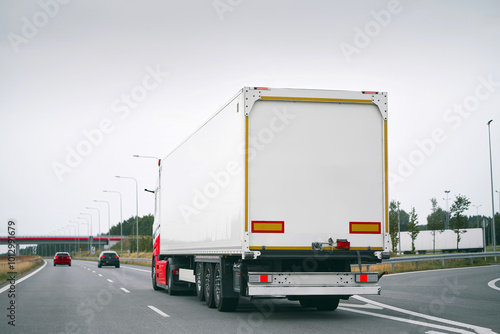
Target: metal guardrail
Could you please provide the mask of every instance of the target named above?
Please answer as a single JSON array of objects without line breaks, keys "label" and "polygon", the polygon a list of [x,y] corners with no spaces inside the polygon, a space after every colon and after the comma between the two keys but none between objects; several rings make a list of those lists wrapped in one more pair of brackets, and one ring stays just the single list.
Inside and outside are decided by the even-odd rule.
[{"label": "metal guardrail", "polygon": [[[393,270],[396,263],[404,263],[413,262],[417,263],[418,268],[418,262],[438,260],[442,260],[443,268],[446,260],[455,259],[470,259],[472,264],[474,258],[480,258],[495,257],[496,262],[496,257],[500,257],[500,252],[479,252],[477,253],[463,253],[443,254],[439,254],[416,256],[397,257],[385,260],[382,260],[382,264],[392,264]],[[151,262],[151,259],[139,258],[126,258],[122,257],[119,259],[123,261],[140,262]],[[93,258],[77,257],[73,257],[73,259],[84,260],[93,260]],[[351,264],[352,267],[358,266],[358,264]],[[97,258],[94,259],[97,261]]]},{"label": "metal guardrail", "polygon": [[396,257],[391,259],[383,260],[382,263],[391,263],[412,262],[427,261],[436,260],[459,259],[467,258],[498,257],[500,256],[500,252],[480,252],[476,253],[464,253],[442,254],[438,254],[418,256]]},{"label": "metal guardrail", "polygon": [[470,259],[470,263],[473,264],[473,258],[480,258],[495,257],[495,262],[497,257],[500,257],[500,252],[480,252],[476,253],[464,253],[442,254],[438,254],[418,256],[397,257],[385,260],[382,260],[382,264],[392,264],[393,271],[396,263],[402,263],[415,262],[417,267],[419,262],[428,261],[441,261],[444,268],[445,264],[445,261],[452,259]]}]

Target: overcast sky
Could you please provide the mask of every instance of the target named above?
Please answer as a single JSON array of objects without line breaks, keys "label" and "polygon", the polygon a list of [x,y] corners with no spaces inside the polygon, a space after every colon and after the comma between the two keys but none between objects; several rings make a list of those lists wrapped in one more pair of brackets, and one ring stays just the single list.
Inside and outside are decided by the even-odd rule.
[{"label": "overcast sky", "polygon": [[[399,200],[406,211],[416,206],[420,224],[425,224],[431,207],[430,198],[436,197],[441,207],[446,208],[444,190],[450,190],[450,203],[458,193],[468,196],[482,214],[491,216],[491,201],[487,122],[492,118],[491,131],[495,188],[500,191],[500,5],[497,0],[468,1],[444,0],[420,1],[349,1],[235,0],[177,1],[1,0],[0,9],[0,235],[6,235],[9,218],[17,220],[17,235],[61,235],[76,232],[71,228],[64,228],[82,212],[93,214],[93,233],[98,231],[96,212],[85,207],[98,207],[101,211],[101,232],[107,231],[107,206],[94,200],[110,201],[111,226],[119,222],[118,194],[106,194],[103,190],[119,191],[123,196],[123,219],[135,216],[135,183],[129,179],[116,179],[115,175],[136,177],[139,189],[139,216],[154,212],[154,195],[142,191],[156,187],[157,160],[133,158],[134,154],[163,157],[244,86],[346,90],[373,90],[389,92],[389,152],[391,180],[390,199]],[[369,199],[359,193],[360,206]],[[86,227],[81,223],[80,234],[86,234]],[[476,214],[476,207],[471,207],[468,214]],[[500,202],[496,192],[495,205]]]}]

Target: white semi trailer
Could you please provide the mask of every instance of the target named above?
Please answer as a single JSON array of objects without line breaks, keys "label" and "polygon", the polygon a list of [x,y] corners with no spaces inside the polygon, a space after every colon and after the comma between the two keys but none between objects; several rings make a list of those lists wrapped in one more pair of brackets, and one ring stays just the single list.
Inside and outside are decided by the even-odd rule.
[{"label": "white semi trailer", "polygon": [[156,191],[156,211],[153,229],[154,245],[152,268],[152,282],[154,289],[164,288],[171,294],[184,290],[194,289],[199,299],[223,312],[236,309],[240,297],[286,297],[291,300],[297,300],[305,307],[315,307],[321,310],[335,310],[340,300],[355,294],[380,294],[378,272],[350,273],[350,264],[377,263],[389,255],[388,216],[387,93],[378,92],[259,88],[245,87],[195,132],[161,160],[158,187]]},{"label": "white semi trailer", "polygon": [[[435,231],[427,231],[429,230],[422,231],[418,234],[414,242],[416,252],[421,254],[434,251],[445,252],[479,252],[483,251],[484,244],[483,241],[483,230],[480,228],[470,228],[468,229],[460,230],[460,240],[457,244],[457,234],[453,230]],[[409,232],[401,232],[401,252],[406,253],[410,253],[412,249],[412,240]]]}]

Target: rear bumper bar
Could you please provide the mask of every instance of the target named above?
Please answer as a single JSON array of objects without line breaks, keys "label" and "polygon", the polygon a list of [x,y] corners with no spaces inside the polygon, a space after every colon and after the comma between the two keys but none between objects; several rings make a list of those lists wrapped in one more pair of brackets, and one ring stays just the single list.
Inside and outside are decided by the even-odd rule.
[{"label": "rear bumper bar", "polygon": [[[379,274],[375,272],[365,273],[330,272],[326,273],[317,272],[303,273],[265,272],[267,273],[248,273],[249,277],[247,296],[263,297],[282,296],[329,295],[337,295],[341,296],[350,295],[379,295],[381,291],[378,281]],[[359,282],[359,275],[364,275],[364,278],[369,277],[368,282]],[[259,277],[265,277],[264,281],[259,281]]]}]

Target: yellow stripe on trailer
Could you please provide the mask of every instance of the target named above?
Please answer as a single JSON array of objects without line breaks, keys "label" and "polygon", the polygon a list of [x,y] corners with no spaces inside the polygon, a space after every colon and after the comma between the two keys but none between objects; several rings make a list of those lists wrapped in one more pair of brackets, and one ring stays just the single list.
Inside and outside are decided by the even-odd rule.
[{"label": "yellow stripe on trailer", "polygon": [[374,102],[372,100],[360,99],[350,99],[328,98],[319,98],[297,97],[292,97],[270,96],[261,96],[261,100],[265,100],[286,101],[290,101],[313,102],[325,102],[348,103],[365,103],[370,104]]}]

